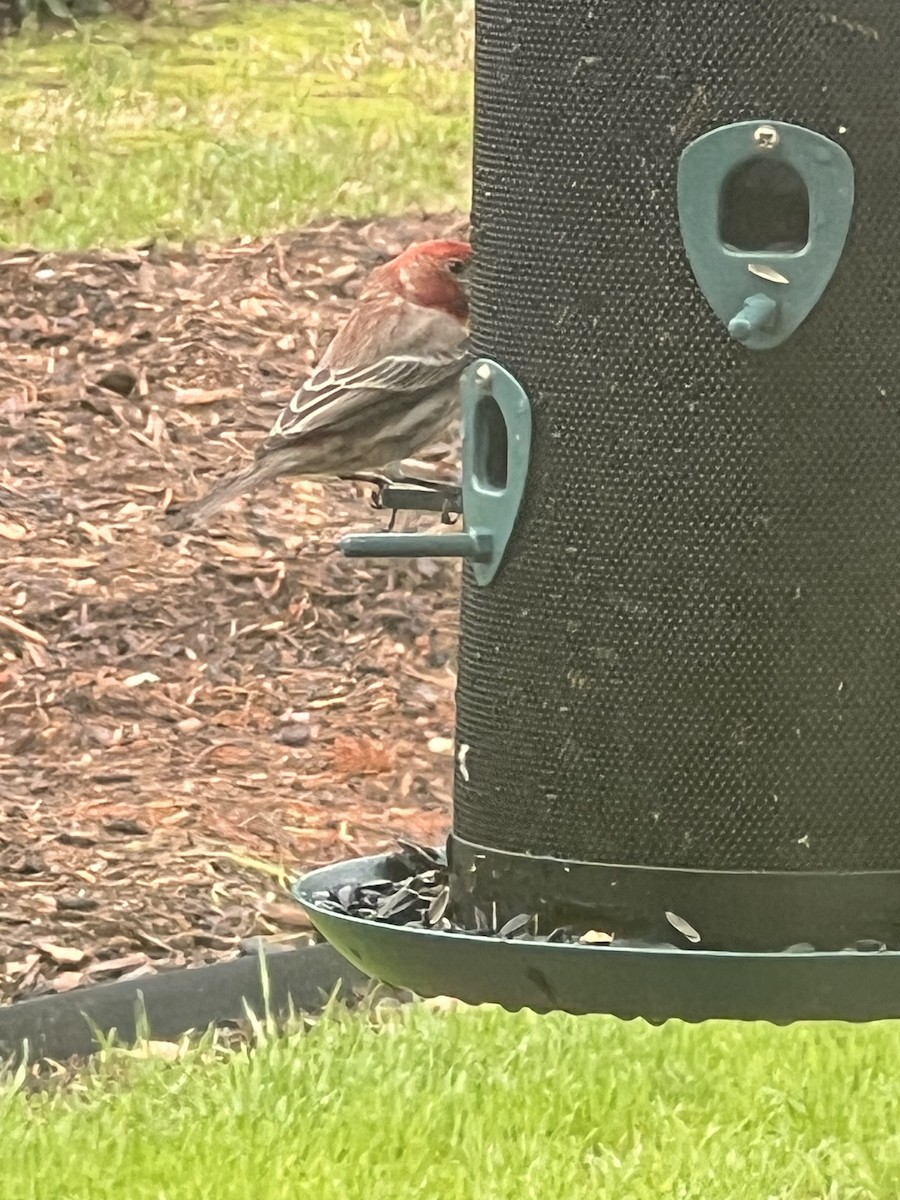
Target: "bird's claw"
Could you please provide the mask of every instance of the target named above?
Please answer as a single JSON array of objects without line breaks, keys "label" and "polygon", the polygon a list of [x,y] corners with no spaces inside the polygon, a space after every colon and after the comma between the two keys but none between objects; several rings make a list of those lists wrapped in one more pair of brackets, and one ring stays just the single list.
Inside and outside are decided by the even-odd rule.
[{"label": "bird's claw", "polygon": [[338,476],[339,480],[361,483],[367,483],[374,486],[370,498],[371,507],[375,509],[383,508],[383,491],[394,482],[390,477],[376,473],[355,473]]},{"label": "bird's claw", "polygon": [[[384,482],[377,485],[373,491],[370,498],[371,507],[377,511],[386,509],[384,498],[385,489],[394,481],[386,480]],[[398,509],[390,508],[390,517],[386,532],[392,532],[395,526],[398,513]]]},{"label": "bird's claw", "polygon": [[386,490],[391,484],[391,480],[384,480],[376,483],[370,495],[370,506],[377,511],[385,508],[384,494]]},{"label": "bird's claw", "polygon": [[[386,477],[371,477],[368,481],[375,484],[370,495],[370,507],[377,512],[385,509],[384,495],[386,490],[394,481]],[[391,532],[394,528],[397,516],[397,509],[390,509],[391,515],[387,528],[387,532]]]},{"label": "bird's claw", "polygon": [[452,504],[450,498],[445,500],[441,513],[441,524],[452,526],[458,522],[460,514]]}]

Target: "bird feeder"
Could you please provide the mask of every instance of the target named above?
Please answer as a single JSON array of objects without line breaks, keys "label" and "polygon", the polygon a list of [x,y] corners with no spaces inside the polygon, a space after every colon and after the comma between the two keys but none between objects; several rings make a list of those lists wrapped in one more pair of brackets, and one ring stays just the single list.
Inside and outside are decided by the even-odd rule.
[{"label": "bird feeder", "polygon": [[[464,378],[463,526],[436,550],[464,557],[453,827],[447,848],[446,887],[418,921],[391,921],[377,890],[409,888],[410,860],[365,859],[326,868],[300,881],[296,893],[322,932],[362,970],[419,992],[520,1006],[651,1018],[869,1019],[900,1016],[900,354],[893,313],[900,290],[900,7],[895,0],[859,0],[842,16],[822,0],[482,0],[477,4],[473,336],[477,357]],[[420,535],[371,534],[344,547],[351,553],[436,553]],[[368,918],[333,900],[348,886],[370,897]]]}]

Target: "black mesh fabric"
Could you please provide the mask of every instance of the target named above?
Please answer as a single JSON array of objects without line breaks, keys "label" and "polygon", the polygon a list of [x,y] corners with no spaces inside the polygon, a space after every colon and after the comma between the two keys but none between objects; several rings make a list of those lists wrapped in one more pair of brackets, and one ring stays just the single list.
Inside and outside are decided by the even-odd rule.
[{"label": "black mesh fabric", "polygon": [[[499,849],[591,861],[717,869],[900,869],[900,429],[900,2],[859,0],[841,10],[810,0],[479,0],[476,92],[474,337],[477,349],[513,370],[531,395],[535,432],[528,494],[504,565],[491,587],[464,586],[458,698],[459,740],[469,747],[456,781],[454,831],[462,838]],[[780,349],[753,353],[732,342],[695,284],[679,237],[675,175],[681,149],[713,127],[750,117],[799,122],[843,144],[856,166],[857,206],[845,256],[819,307]]]}]

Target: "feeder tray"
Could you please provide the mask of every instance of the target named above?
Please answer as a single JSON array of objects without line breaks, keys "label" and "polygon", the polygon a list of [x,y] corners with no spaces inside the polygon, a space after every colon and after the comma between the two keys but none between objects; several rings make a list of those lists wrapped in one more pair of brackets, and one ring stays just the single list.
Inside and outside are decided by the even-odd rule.
[{"label": "feeder tray", "polygon": [[539,1013],[559,1009],[575,1014],[604,1013],[627,1019],[639,1017],[656,1024],[673,1017],[694,1023],[713,1018],[751,1020],[763,1014],[769,1023],[787,1024],[800,1019],[862,1021],[900,1017],[900,951],[740,953],[662,947],[562,944],[441,931],[360,918],[321,907],[314,895],[339,889],[365,887],[389,878],[399,883],[410,872],[393,856],[370,856],[324,867],[308,874],[294,886],[294,895],[318,930],[340,953],[367,975],[426,997],[449,994],[471,1004],[494,1003],[513,1011],[527,1007]]}]

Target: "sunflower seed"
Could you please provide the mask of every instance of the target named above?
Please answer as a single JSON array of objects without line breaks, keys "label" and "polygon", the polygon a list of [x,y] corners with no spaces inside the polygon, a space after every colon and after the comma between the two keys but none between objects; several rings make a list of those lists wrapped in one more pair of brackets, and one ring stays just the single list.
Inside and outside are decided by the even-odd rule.
[{"label": "sunflower seed", "polygon": [[748,265],[748,270],[756,276],[774,283],[783,284],[789,284],[789,279],[769,265],[752,263]]},{"label": "sunflower seed", "polygon": [[449,887],[444,886],[437,894],[430,903],[427,913],[427,924],[433,926],[437,925],[443,918],[448,906],[450,897],[450,892]]},{"label": "sunflower seed", "polygon": [[403,911],[415,904],[416,897],[408,888],[402,887],[398,891],[384,899],[377,907],[376,914],[379,919],[384,919],[395,914],[402,909]]},{"label": "sunflower seed", "polygon": [[580,943],[586,945],[604,945],[609,944],[614,940],[612,935],[606,932],[597,930],[587,930],[579,939]]},{"label": "sunflower seed", "polygon": [[429,870],[441,864],[441,855],[438,850],[423,846],[399,837],[397,841],[401,849],[400,857],[409,863],[413,870]]},{"label": "sunflower seed", "polygon": [[665,916],[670,925],[685,937],[690,943],[699,943],[701,939],[701,935],[684,919],[677,915],[669,911],[665,911]]},{"label": "sunflower seed", "polygon": [[510,918],[497,932],[497,936],[503,938],[511,938],[524,931],[532,919],[532,915],[527,913],[523,913]]}]

